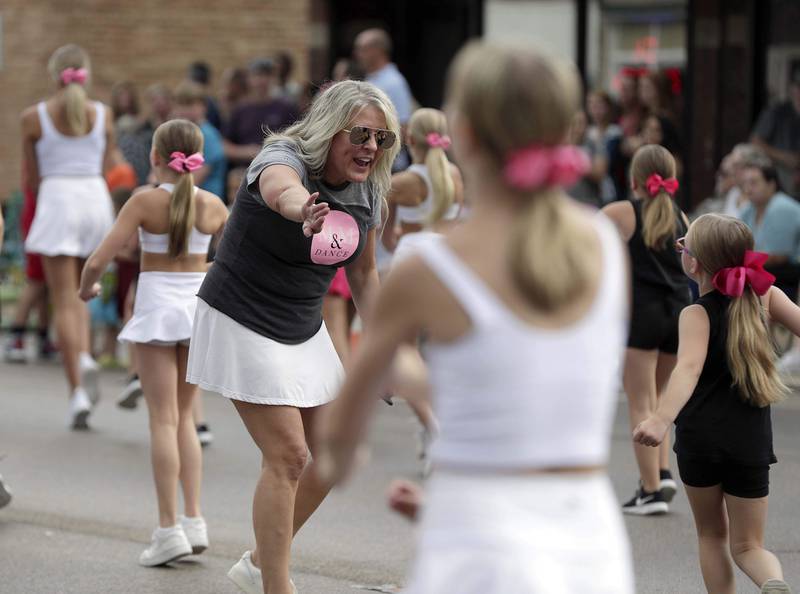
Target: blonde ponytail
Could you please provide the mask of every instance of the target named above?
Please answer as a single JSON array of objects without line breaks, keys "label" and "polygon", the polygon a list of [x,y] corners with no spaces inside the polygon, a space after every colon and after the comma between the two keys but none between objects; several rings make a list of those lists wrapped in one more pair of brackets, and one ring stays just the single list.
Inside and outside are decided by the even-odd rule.
[{"label": "blonde ponytail", "polygon": [[48,63],[48,69],[51,76],[56,83],[64,86],[64,98],[65,114],[69,131],[76,136],[86,135],[89,131],[89,124],[86,112],[87,94],[83,84],[88,84],[88,78],[80,80],[83,82],[68,81],[62,81],[62,73],[68,69],[80,69],[84,75],[88,75],[90,68],[90,61],[87,53],[80,47],[74,44],[68,44],[57,49],[51,56]]},{"label": "blonde ponytail", "polygon": [[[64,98],[65,112],[68,128],[72,134],[79,136],[86,135],[89,131],[89,124],[86,109],[87,95],[83,85],[76,83],[69,83],[64,90]],[[97,117],[101,116],[98,112]]]},{"label": "blonde ponytail", "polygon": [[195,223],[194,182],[192,173],[182,173],[171,195],[169,209],[169,232],[168,255],[174,258],[187,255],[189,238]]},{"label": "blonde ponytail", "polygon": [[743,401],[758,407],[764,407],[781,401],[788,391],[777,372],[774,361],[775,354],[767,330],[767,322],[760,299],[748,285],[742,296],[731,300],[728,313],[727,357],[734,384],[738,389]]},{"label": "blonde ponytail", "polygon": [[671,240],[674,240],[677,227],[676,218],[671,196],[662,188],[658,194],[650,199],[646,199],[643,210],[643,225],[642,234],[645,245],[650,249],[659,250],[667,247]]},{"label": "blonde ponytail", "polygon": [[441,220],[454,202],[455,186],[450,169],[450,164],[443,148],[430,147],[425,158],[425,163],[431,183],[432,197],[432,208],[426,223],[431,226]]},{"label": "blonde ponytail", "polygon": [[510,246],[510,265],[513,279],[527,300],[535,307],[544,312],[550,312],[569,304],[587,293],[594,279],[593,260],[585,256],[596,248],[593,235],[586,232],[585,226],[581,226],[577,218],[567,214],[568,205],[560,189],[552,188],[538,192],[528,200],[511,229]]}]

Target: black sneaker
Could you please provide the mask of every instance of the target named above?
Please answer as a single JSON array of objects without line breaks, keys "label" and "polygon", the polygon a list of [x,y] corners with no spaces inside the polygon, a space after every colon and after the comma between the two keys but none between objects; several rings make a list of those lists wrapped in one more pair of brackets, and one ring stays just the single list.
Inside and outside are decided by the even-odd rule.
[{"label": "black sneaker", "polygon": [[649,494],[640,487],[637,491],[633,498],[622,506],[623,513],[635,515],[651,515],[668,513],[669,507],[660,490]]},{"label": "black sneaker", "polygon": [[666,469],[660,469],[660,483],[659,487],[664,499],[667,503],[671,502],[677,491],[677,484],[671,474],[670,470]]},{"label": "black sneaker", "polygon": [[11,501],[12,497],[11,491],[5,484],[1,475],[0,476],[0,508],[5,507]]}]

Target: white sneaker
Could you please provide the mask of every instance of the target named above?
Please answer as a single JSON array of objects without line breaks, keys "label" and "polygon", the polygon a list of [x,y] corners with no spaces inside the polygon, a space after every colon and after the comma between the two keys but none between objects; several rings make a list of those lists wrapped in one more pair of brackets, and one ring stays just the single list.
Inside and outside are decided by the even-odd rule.
[{"label": "white sneaker", "polygon": [[762,585],[761,590],[761,594],[791,594],[791,590],[787,583],[780,579],[770,579]]},{"label": "white sneaker", "polygon": [[780,358],[776,365],[777,370],[784,375],[796,375],[800,374],[800,349],[792,348]]},{"label": "white sneaker", "polygon": [[117,401],[117,405],[122,408],[132,410],[137,408],[138,400],[143,394],[141,382],[137,375],[133,375],[123,390],[118,397]]},{"label": "white sneaker", "polygon": [[201,517],[193,517],[179,516],[179,522],[192,548],[192,553],[196,555],[201,553],[207,549],[209,545],[206,521]]},{"label": "white sneaker", "polygon": [[79,386],[74,390],[69,402],[69,424],[72,429],[77,430],[83,430],[88,429],[88,418],[91,412],[92,405],[89,397],[84,389]]},{"label": "white sneaker", "polygon": [[89,397],[92,406],[96,405],[100,398],[99,385],[99,377],[100,365],[87,353],[80,353],[79,358],[79,366],[81,377],[81,384],[85,389]]},{"label": "white sneaker", "polygon": [[4,507],[10,503],[12,496],[11,492],[5,484],[3,480],[2,475],[0,475],[0,508]]},{"label": "white sneaker", "polygon": [[150,567],[163,565],[192,554],[192,548],[182,527],[179,524],[172,527],[166,528],[157,527],[153,533],[151,545],[140,554],[139,563],[144,566]]},{"label": "white sneaker", "polygon": [[[247,594],[263,594],[262,577],[260,569],[252,563],[250,551],[246,551],[240,560],[232,566],[227,575],[241,590]],[[291,580],[290,581],[294,594],[297,594],[297,588]]]}]

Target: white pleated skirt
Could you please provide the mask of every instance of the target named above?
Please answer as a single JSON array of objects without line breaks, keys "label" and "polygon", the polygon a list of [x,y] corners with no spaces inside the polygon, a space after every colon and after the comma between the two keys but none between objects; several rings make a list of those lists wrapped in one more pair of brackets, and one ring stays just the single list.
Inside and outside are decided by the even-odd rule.
[{"label": "white pleated skirt", "polygon": [[607,477],[601,474],[483,475],[458,474],[435,471],[427,486],[418,547],[410,581],[403,594],[634,594],[634,581],[628,539],[618,505]]},{"label": "white pleated skirt", "polygon": [[112,201],[105,180],[99,176],[49,176],[42,180],[38,191],[36,211],[25,245],[25,252],[51,256],[71,256],[85,258],[89,256],[100,243],[113,224],[114,218]]},{"label": "white pleated skirt", "polygon": [[168,346],[180,343],[187,343],[191,336],[197,301],[196,295],[205,277],[205,272],[141,272],[138,279],[133,316],[118,335],[119,342],[141,343]]},{"label": "white pleated skirt", "polygon": [[313,337],[300,344],[284,344],[252,331],[198,298],[187,368],[187,382],[218,393],[228,398],[256,404],[293,406],[303,408],[320,406],[334,399],[344,378],[344,371],[324,323]]}]

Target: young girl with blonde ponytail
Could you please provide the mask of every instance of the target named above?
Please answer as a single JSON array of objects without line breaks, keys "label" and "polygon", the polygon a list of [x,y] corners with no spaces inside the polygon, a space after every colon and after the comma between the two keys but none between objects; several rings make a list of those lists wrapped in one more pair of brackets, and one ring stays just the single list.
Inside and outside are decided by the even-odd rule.
[{"label": "young girl with blonde ponytail", "polygon": [[776,277],[762,269],[768,254],[753,252],[754,240],[749,228],[736,218],[708,213],[697,219],[677,245],[685,273],[699,285],[700,298],[682,311],[680,318],[680,344],[677,364],[656,410],[633,430],[633,440],[645,447],[661,445],[672,422],[676,422],[675,445],[680,475],[693,511],[698,537],[701,570],[708,593],[732,593],[736,592],[731,556],[740,569],[766,594],[790,593],[777,558],[764,548],[770,465],[777,461],[773,452],[770,405],[779,401],[787,391],[775,369],[775,357],[766,324],[767,318],[782,324],[795,334],[800,336],[800,310],[782,291],[771,286]]},{"label": "young girl with blonde ponytail", "polygon": [[88,417],[98,398],[97,383],[98,365],[90,356],[88,308],[78,299],[77,282],[83,260],[96,248],[113,222],[113,206],[103,175],[105,163],[114,146],[111,112],[102,103],[88,100],[86,91],[91,75],[89,56],[77,45],[66,45],[56,50],[49,60],[48,71],[58,89],[50,98],[26,109],[21,117],[25,174],[32,190],[37,196],[36,212],[25,245],[26,253],[41,255],[48,292],[53,308],[57,337],[70,390],[69,425],[74,429],[86,429]]},{"label": "young girl with blonde ponytail", "polygon": [[[200,513],[201,451],[192,416],[192,407],[198,387],[186,383],[187,358],[196,304],[196,296],[208,267],[206,260],[211,237],[221,232],[229,213],[220,197],[195,187],[192,172],[203,166],[203,137],[199,127],[186,120],[171,120],[156,128],[150,159],[152,167],[160,184],[157,188],[137,193],[122,208],[112,229],[86,263],[81,277],[80,298],[89,300],[100,292],[98,280],[108,264],[138,230],[141,247],[141,271],[138,282],[133,316],[120,333],[119,340],[130,343],[136,352],[140,378],[150,417],[151,454],[159,511],[159,526],[154,532],[151,545],[140,556],[139,563],[146,566],[163,565],[186,555],[203,552],[208,545],[206,526]],[[177,487],[180,479],[186,516],[177,517]]]},{"label": "young girl with blonde ponytail", "polygon": [[447,89],[447,110],[455,157],[464,173],[470,217],[414,256],[394,266],[381,288],[373,315],[340,394],[320,432],[319,470],[325,477],[341,482],[350,470],[369,415],[398,347],[424,335],[433,406],[441,430],[430,451],[433,471],[428,483],[416,563],[405,593],[458,592],[462,594],[489,594],[533,592],[633,593],[633,583],[627,538],[606,471],[617,384],[617,368],[623,354],[627,311],[624,248],[608,219],[573,202],[563,191],[585,172],[589,162],[576,148],[562,144],[581,95],[576,69],[527,47],[473,42],[460,51],[451,67]]},{"label": "young girl with blonde ponytail", "polygon": [[[388,198],[390,206],[397,206],[396,218],[399,223],[400,238],[422,231],[433,233],[443,230],[461,214],[463,202],[463,185],[459,169],[449,161],[446,152],[450,148],[451,140],[447,132],[446,115],[437,109],[422,108],[415,111],[408,124],[407,143],[413,164],[406,170],[392,175],[392,190]],[[408,245],[428,236],[424,234],[407,239]],[[407,246],[402,248],[398,245],[402,257]]]},{"label": "young girl with blonde ponytail", "polygon": [[[628,398],[630,427],[634,427],[652,412],[675,364],[678,341],[678,316],[690,299],[687,280],[673,246],[676,239],[684,235],[689,222],[674,200],[678,187],[675,161],[670,152],[660,145],[646,145],[637,150],[631,164],[631,184],[633,199],[609,204],[603,210],[615,223],[628,245],[632,268],[633,296],[628,343],[624,360],[623,386]],[[622,506],[625,513],[637,515],[666,513],[677,488],[669,469],[669,445],[668,441],[660,450],[634,445],[640,480],[635,495]]]}]

